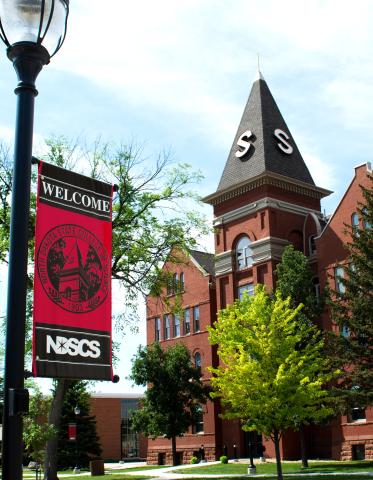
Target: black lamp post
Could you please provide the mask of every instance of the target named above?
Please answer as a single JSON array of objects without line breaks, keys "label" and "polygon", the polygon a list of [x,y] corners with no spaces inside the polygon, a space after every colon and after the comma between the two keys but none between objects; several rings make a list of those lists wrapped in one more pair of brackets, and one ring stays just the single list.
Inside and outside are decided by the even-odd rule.
[{"label": "black lamp post", "polygon": [[75,448],[76,446],[75,455],[75,464],[74,473],[80,473],[78,450],[78,416],[80,415],[81,411],[79,406],[78,405],[74,407],[74,412],[76,419],[76,431]]},{"label": "black lamp post", "polygon": [[60,48],[65,38],[69,4],[69,0],[0,0],[0,36],[7,47],[7,56],[12,62],[18,76],[18,84],[15,90],[17,97],[17,111],[15,133],[13,181],[11,209],[10,245],[8,271],[7,316],[4,385],[4,407],[2,453],[2,479],[7,480],[22,480],[22,414],[28,412],[28,392],[24,388],[24,356],[27,274],[28,243],[29,233],[28,227],[34,107],[34,99],[38,92],[35,87],[35,81],[43,66],[49,63],[50,59]]}]

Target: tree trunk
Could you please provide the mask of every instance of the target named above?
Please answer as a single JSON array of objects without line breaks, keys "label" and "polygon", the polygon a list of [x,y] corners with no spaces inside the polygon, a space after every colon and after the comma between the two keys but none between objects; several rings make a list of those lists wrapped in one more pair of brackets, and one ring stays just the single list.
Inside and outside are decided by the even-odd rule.
[{"label": "tree trunk", "polygon": [[176,466],[177,464],[177,460],[176,443],[176,437],[174,436],[173,435],[171,439],[172,447],[172,462],[173,466]]},{"label": "tree trunk", "polygon": [[306,444],[305,431],[303,423],[302,425],[300,425],[299,433],[300,439],[301,456],[302,464],[302,468],[308,468],[308,462]]},{"label": "tree trunk", "polygon": [[[70,383],[70,381],[66,379],[59,379],[57,382],[57,386],[49,414],[48,421],[50,425],[54,425],[58,431],[59,430],[63,402],[66,392]],[[58,438],[58,434],[57,434],[47,441],[44,466],[44,480],[58,480],[57,471],[57,458]]]},{"label": "tree trunk", "polygon": [[283,480],[282,467],[281,463],[280,444],[280,438],[279,433],[276,429],[273,434],[273,438],[275,449],[276,458],[277,472],[277,476],[278,480]]}]

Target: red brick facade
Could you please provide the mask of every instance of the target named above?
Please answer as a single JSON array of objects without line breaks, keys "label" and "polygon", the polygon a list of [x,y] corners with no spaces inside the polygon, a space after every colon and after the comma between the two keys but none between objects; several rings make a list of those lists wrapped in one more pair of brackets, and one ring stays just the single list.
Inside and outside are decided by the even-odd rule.
[{"label": "red brick facade", "polygon": [[[250,290],[259,282],[271,289],[275,287],[274,271],[286,245],[292,244],[306,255],[315,274],[315,289],[325,286],[327,277],[337,262],[343,262],[348,254],[344,246],[347,239],[344,230],[362,197],[359,184],[367,185],[367,164],[357,168],[355,178],[328,223],[321,212],[320,199],[332,193],[315,185],[262,77],[260,77],[253,87],[217,191],[203,200],[214,207],[215,253],[212,257],[214,265],[213,271],[207,267],[199,253],[193,251],[183,264],[166,263],[164,268],[171,273],[184,274],[184,288],[181,296],[183,309],[191,309],[191,326],[193,307],[200,306],[200,331],[173,330],[174,317],[171,306],[151,297],[147,298],[147,344],[158,340],[166,348],[176,342],[184,342],[194,357],[197,352],[201,355],[204,379],[208,382],[209,374],[205,367],[219,363],[215,351],[209,344],[206,327],[215,321],[217,312],[238,298],[244,289]],[[322,427],[309,427],[306,433],[309,457],[317,458],[352,459],[365,454],[365,458],[373,459],[373,413],[370,409],[366,414],[366,419],[348,423],[345,417],[333,420],[329,425]],[[248,456],[247,434],[242,431],[238,422],[222,421],[219,417],[219,403],[209,402],[205,408],[203,431],[195,435],[191,430],[177,440],[177,449],[184,464],[203,443],[207,459],[214,459],[226,452],[230,455]],[[148,443],[148,459],[149,463],[170,462],[170,442],[159,438]],[[284,459],[296,459],[301,456],[297,432],[289,431],[282,437],[281,452]],[[333,329],[329,315],[326,311],[319,321],[321,327]],[[266,456],[275,457],[274,448],[271,442],[263,438]],[[169,315],[171,333],[169,338],[165,338],[165,315]],[[172,306],[173,296],[162,292]],[[156,333],[156,322],[160,322],[160,331]],[[276,141],[285,137],[288,142]]]},{"label": "red brick facade", "polygon": [[126,440],[122,426],[124,421],[122,403],[128,401],[137,403],[140,399],[142,395],[130,394],[95,394],[90,398],[91,414],[95,416],[97,432],[102,450],[102,457],[104,461],[118,461],[122,460],[129,461],[139,459],[145,459],[147,455],[147,446],[148,440],[141,435],[137,435],[136,442],[136,451],[130,456],[125,450],[125,444]]}]

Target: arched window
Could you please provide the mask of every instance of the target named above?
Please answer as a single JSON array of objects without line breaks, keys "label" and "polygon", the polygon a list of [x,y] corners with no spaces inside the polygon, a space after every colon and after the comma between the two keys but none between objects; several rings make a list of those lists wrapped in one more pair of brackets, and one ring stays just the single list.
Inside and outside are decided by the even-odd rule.
[{"label": "arched window", "polygon": [[202,366],[201,360],[201,356],[200,352],[196,352],[194,356],[195,367],[198,368],[199,371],[201,371],[201,364]]},{"label": "arched window", "polygon": [[236,266],[238,270],[242,270],[251,266],[253,261],[252,256],[252,250],[250,246],[251,242],[247,236],[242,236],[238,241],[236,247]]},{"label": "arched window", "polygon": [[309,238],[309,254],[310,256],[315,254],[316,252],[316,244],[315,240],[316,236],[315,235],[311,235]]},{"label": "arched window", "polygon": [[370,222],[369,223],[368,214],[368,210],[364,207],[362,211],[363,222],[364,228],[365,229],[367,230],[372,228],[372,226]]},{"label": "arched window", "polygon": [[355,211],[351,216],[351,224],[354,229],[360,228],[359,227],[359,217],[357,213]]}]

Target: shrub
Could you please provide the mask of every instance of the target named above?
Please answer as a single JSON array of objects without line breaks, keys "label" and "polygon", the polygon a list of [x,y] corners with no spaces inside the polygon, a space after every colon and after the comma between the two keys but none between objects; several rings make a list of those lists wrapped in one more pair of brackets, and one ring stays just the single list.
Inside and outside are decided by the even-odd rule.
[{"label": "shrub", "polygon": [[190,464],[197,464],[199,460],[198,459],[196,456],[192,456],[190,460]]},{"label": "shrub", "polygon": [[223,464],[227,464],[228,462],[228,457],[224,455],[220,457],[220,462]]}]

